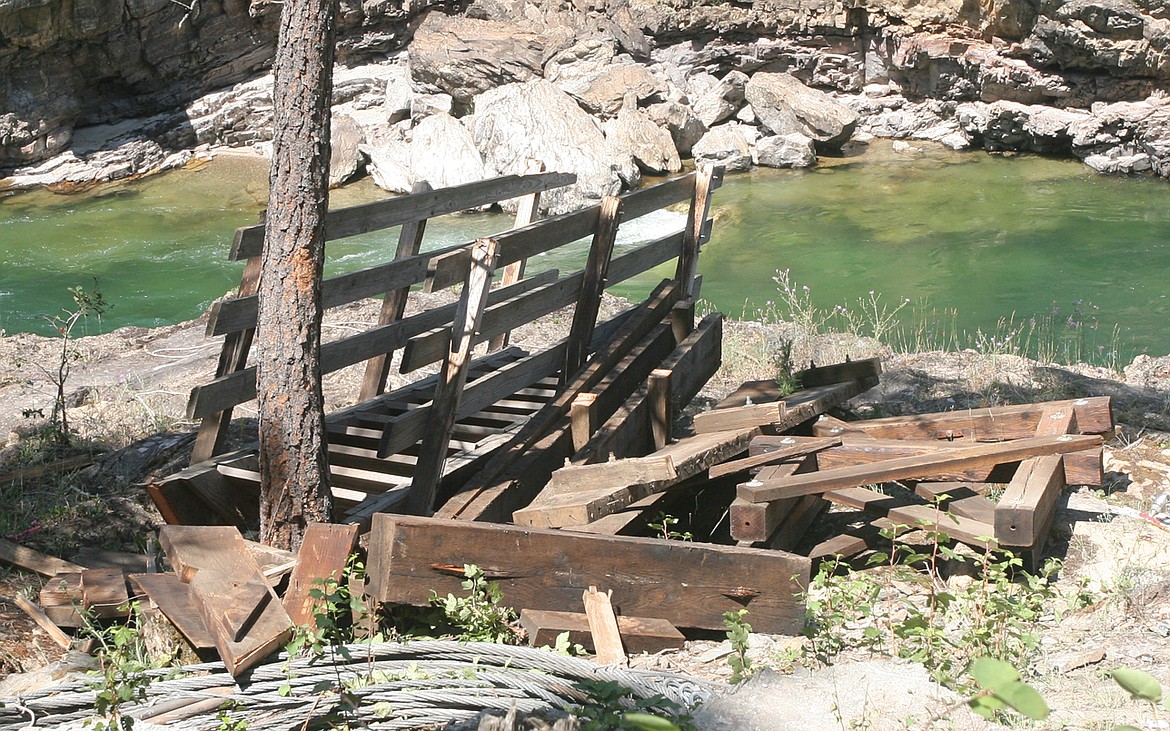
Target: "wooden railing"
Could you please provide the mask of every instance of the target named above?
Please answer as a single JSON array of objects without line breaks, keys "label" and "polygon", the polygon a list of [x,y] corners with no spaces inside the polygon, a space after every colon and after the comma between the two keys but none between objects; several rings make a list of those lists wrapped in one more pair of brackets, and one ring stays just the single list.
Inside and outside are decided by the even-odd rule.
[{"label": "wooden railing", "polygon": [[[360,398],[368,401],[384,391],[390,354],[401,348],[404,373],[438,361],[450,369],[456,333],[463,331],[465,356],[476,343],[487,341],[500,348],[513,328],[577,302],[573,328],[556,365],[566,372],[578,366],[593,337],[597,300],[604,287],[623,281],[677,257],[676,278],[685,297],[691,293],[697,250],[708,230],[709,193],[721,182],[721,171],[704,171],[616,197],[579,211],[530,223],[539,193],[574,182],[574,174],[550,173],[510,176],[434,191],[421,186],[408,196],[329,212],[326,223],[327,241],[401,225],[395,259],[363,270],[326,279],[322,284],[322,304],[328,309],[380,294],[385,298],[378,322],[368,330],[322,345],[321,366],[323,374],[366,361],[367,368]],[[233,407],[256,398],[256,371],[246,363],[256,322],[263,225],[238,229],[230,258],[247,261],[237,297],[217,303],[210,313],[207,334],[226,336],[215,379],[192,390],[187,417],[202,420],[191,462],[202,462],[220,453]],[[419,254],[428,218],[524,196],[517,227],[484,240]],[[689,199],[692,213],[683,227],[613,258],[612,248],[619,224]],[[500,287],[477,298],[465,285],[460,301],[403,317],[410,286],[420,285],[429,292],[469,282],[474,271],[481,281],[502,267],[511,272]],[[518,280],[524,260],[591,236],[593,240],[585,269],[562,277],[551,271]],[[379,454],[388,455],[417,434],[415,428],[426,417],[445,419],[440,412],[466,410],[434,402],[431,409],[404,413],[400,423],[386,423]]]}]

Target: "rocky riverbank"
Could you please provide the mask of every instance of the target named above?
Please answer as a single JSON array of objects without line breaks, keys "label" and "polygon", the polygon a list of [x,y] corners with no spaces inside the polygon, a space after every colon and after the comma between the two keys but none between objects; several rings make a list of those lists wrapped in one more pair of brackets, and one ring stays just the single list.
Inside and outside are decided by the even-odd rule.
[{"label": "rocky riverbank", "polygon": [[[864,136],[935,140],[953,147],[1073,155],[1101,172],[1170,174],[1170,20],[1161,4],[1139,0],[1091,0],[961,3],[944,0],[863,4],[756,0],[728,5],[695,0],[661,3],[619,0],[572,6],[538,0],[477,0],[455,15],[436,7],[343,2],[334,95],[334,179],[338,182],[364,172],[389,191],[406,191],[418,179],[442,186],[524,169],[530,159],[580,175],[575,189],[545,202],[550,211],[565,211],[639,183],[640,175],[676,172],[688,161],[721,163],[734,172],[755,165],[802,168]],[[201,152],[223,147],[265,146],[271,137],[271,76],[261,75],[273,52],[275,5],[264,0],[190,7],[165,0],[125,5],[123,16],[85,12],[78,2],[66,14],[51,0],[38,4],[0,2],[0,71],[8,81],[0,93],[0,189],[47,185],[62,189],[180,166]]]}]

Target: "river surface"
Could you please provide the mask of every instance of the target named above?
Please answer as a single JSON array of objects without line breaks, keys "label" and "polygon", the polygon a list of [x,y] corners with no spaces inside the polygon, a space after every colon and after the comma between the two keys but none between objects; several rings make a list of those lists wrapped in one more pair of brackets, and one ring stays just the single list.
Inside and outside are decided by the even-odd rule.
[{"label": "river surface", "polygon": [[[700,257],[704,298],[731,316],[788,313],[787,300],[800,299],[813,316],[829,316],[838,304],[852,312],[863,331],[899,304],[909,301],[896,317],[902,329],[893,336],[905,347],[956,346],[1001,347],[995,338],[1044,338],[1029,327],[1039,321],[1054,341],[1076,339],[1077,354],[1087,357],[1115,352],[1122,365],[1136,352],[1170,353],[1170,185],[1161,180],[1101,177],[1077,162],[1029,156],[1010,158],[935,149],[909,154],[893,153],[888,143],[874,142],[862,155],[828,160],[809,171],[761,170],[729,178],[715,196],[715,233]],[[67,196],[37,190],[0,198],[0,327],[9,332],[53,332],[44,318],[72,304],[67,287],[97,285],[113,308],[90,331],[130,325],[155,326],[189,320],[238,283],[241,265],[225,261],[235,227],[255,222],[266,198],[266,162],[230,155],[203,167]],[[507,216],[464,213],[428,223],[425,249],[440,248],[508,227]],[[392,232],[329,243],[327,275],[386,260],[396,243]],[[333,206],[353,205],[385,195],[367,181],[333,192]],[[630,224],[618,247],[657,233],[680,214]],[[557,257],[540,257],[531,269],[580,267],[584,242]],[[793,294],[785,300],[774,278],[786,269]],[[670,268],[629,285],[640,290]],[[878,316],[861,316],[876,299]],[[844,324],[839,313],[830,324]]]}]

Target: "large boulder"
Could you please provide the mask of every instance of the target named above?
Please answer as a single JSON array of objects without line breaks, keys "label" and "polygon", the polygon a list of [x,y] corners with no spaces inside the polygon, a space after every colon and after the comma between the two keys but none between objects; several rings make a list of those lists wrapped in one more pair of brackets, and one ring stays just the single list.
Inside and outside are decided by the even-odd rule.
[{"label": "large boulder", "polygon": [[674,101],[669,101],[652,105],[646,109],[646,113],[651,121],[667,130],[672,138],[676,149],[681,156],[689,158],[693,146],[706,133],[707,128],[698,118],[690,107]]},{"label": "large boulder", "polygon": [[806,86],[787,73],[758,72],[749,79],[743,91],[762,127],[777,135],[801,133],[827,148],[838,148],[850,138],[858,122],[857,113],[834,100],[825,93]]},{"label": "large boulder", "polygon": [[638,102],[657,101],[665,99],[667,88],[666,82],[643,65],[631,63],[608,66],[604,69],[577,76],[560,73],[556,85],[577,99],[584,108],[593,114],[604,117],[612,117],[621,109],[627,94],[633,94]]},{"label": "large boulder", "polygon": [[364,159],[359,149],[363,142],[363,132],[357,121],[349,115],[337,114],[331,119],[331,133],[330,140],[331,150],[329,166],[329,187],[336,187],[348,181],[356,175]]},{"label": "large boulder", "polygon": [[610,164],[605,138],[597,124],[570,96],[546,80],[536,80],[524,83],[509,84],[484,93],[475,99],[476,112],[468,122],[476,145],[483,155],[488,175],[518,174],[525,171],[528,159],[543,161],[546,170],[577,173],[577,181],[574,185],[549,191],[541,196],[541,208],[552,214],[564,213],[597,203],[603,196],[615,194],[620,190],[620,181]]},{"label": "large boulder", "polygon": [[437,113],[425,118],[414,128],[410,145],[410,169],[414,180],[425,180],[435,189],[477,181],[485,178],[483,159],[469,130],[455,118],[447,114]]},{"label": "large boulder", "polygon": [[754,137],[749,128],[737,123],[731,123],[711,128],[692,148],[692,154],[696,165],[707,164],[723,165],[727,172],[740,172],[749,170],[753,165],[752,144]]},{"label": "large boulder", "polygon": [[409,47],[409,62],[413,81],[425,90],[450,94],[458,106],[467,107],[476,95],[501,85],[530,80],[540,76],[544,52],[543,44],[538,34],[519,28],[516,24],[458,16],[448,16],[441,12],[431,11],[416,31]]},{"label": "large boulder", "polygon": [[779,168],[801,168],[813,165],[816,161],[815,146],[813,140],[799,133],[791,133],[786,135],[773,136],[761,138],[756,144],[756,161],[761,166]]},{"label": "large boulder", "polygon": [[634,159],[640,169],[651,175],[661,175],[681,171],[681,162],[673,140],[669,132],[655,123],[642,110],[629,106],[620,111],[607,130],[607,137],[611,142],[611,148],[621,153],[626,153]]},{"label": "large boulder", "polygon": [[704,126],[709,128],[733,116],[743,105],[745,97],[745,87],[749,78],[740,71],[731,71],[711,86],[705,89],[693,99],[692,108],[696,116]]},{"label": "large boulder", "polygon": [[410,168],[411,149],[409,144],[400,140],[384,140],[376,145],[366,145],[361,148],[368,160],[367,170],[376,186],[393,193],[409,193],[413,185],[413,179]]},{"label": "large boulder", "polygon": [[552,56],[544,65],[544,78],[555,83],[562,80],[575,79],[605,71],[611,64],[617,54],[617,42],[607,38],[591,37],[577,42]]}]

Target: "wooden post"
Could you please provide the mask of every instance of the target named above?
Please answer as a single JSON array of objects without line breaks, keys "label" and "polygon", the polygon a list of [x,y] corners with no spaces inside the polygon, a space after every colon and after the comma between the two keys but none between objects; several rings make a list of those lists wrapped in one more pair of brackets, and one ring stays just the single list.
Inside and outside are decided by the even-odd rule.
[{"label": "wooden post", "polygon": [[[535,192],[520,199],[513,228],[520,228],[531,224],[536,220],[540,199],[540,192]],[[517,282],[524,276],[526,259],[521,259],[506,266],[502,274],[501,286],[508,286]],[[508,346],[510,332],[506,332],[492,338],[489,342],[488,352],[494,352]],[[531,159],[526,164],[525,175],[532,175],[544,172],[545,166],[540,160]]]},{"label": "wooden post", "polygon": [[[386,353],[371,358],[367,361],[365,373],[359,395],[359,401],[364,402],[384,393],[387,378],[393,353]],[[427,220],[424,218],[406,223],[401,227],[395,259],[405,259],[418,254],[424,237]],[[384,326],[403,318],[409,293],[409,286],[385,294],[378,321],[378,327]],[[412,194],[424,193],[431,190],[431,186],[425,180],[414,183]]]},{"label": "wooden post", "polygon": [[593,406],[597,398],[595,393],[583,393],[576,396],[570,405],[570,425],[574,452],[580,450],[589,441],[594,429],[594,423]]},{"label": "wooden post", "polygon": [[712,191],[717,185],[714,181],[717,174],[721,180],[722,174],[722,167],[705,167],[696,172],[695,186],[675,276],[675,280],[679,285],[683,299],[693,299],[695,294],[694,289],[694,281],[698,268],[698,258],[700,247],[703,242],[703,234],[710,208]]},{"label": "wooden post", "polygon": [[[194,444],[190,464],[196,464],[207,460],[221,452],[231,418],[232,407],[203,418]],[[249,352],[255,332],[255,327],[231,333],[225,336],[216,372],[217,378],[242,370],[246,366]],[[247,259],[236,297],[252,296],[258,294],[262,262],[261,256],[254,256]],[[240,235],[241,229],[236,232],[237,239]]]},{"label": "wooden post", "polygon": [[565,364],[562,370],[561,383],[566,383],[585,362],[595,326],[610,260],[617,234],[622,202],[618,196],[606,196],[601,203],[598,223],[584,270],[584,279],[566,346]]},{"label": "wooden post", "polygon": [[593,639],[597,663],[604,665],[627,665],[627,659],[614,610],[611,602],[612,590],[603,593],[598,591],[596,586],[590,586],[583,594],[583,601],[588,624]]},{"label": "wooden post", "polygon": [[655,450],[663,449],[670,441],[671,428],[673,421],[670,386],[672,374],[670,370],[662,369],[655,369],[651,374],[648,382],[649,422],[652,442]]},{"label": "wooden post", "polygon": [[[430,514],[446,457],[451,430],[454,424],[461,393],[466,382],[474,339],[484,311],[498,253],[498,243],[493,239],[478,239],[472,247],[471,267],[453,324],[449,352],[443,363],[431,409],[432,418],[424,435],[406,505],[407,511],[418,514]],[[379,457],[387,457],[379,449]]]}]

